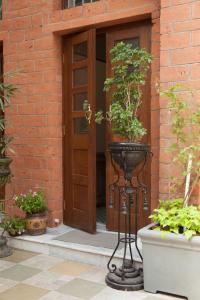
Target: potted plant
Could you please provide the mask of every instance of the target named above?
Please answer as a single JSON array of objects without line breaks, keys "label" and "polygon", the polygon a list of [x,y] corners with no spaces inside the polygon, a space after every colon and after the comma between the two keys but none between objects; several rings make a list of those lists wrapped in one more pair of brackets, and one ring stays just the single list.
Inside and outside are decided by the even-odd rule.
[{"label": "potted plant", "polygon": [[192,112],[189,108],[187,103],[180,95],[180,87],[176,85],[161,93],[169,98],[169,107],[171,111],[172,119],[172,132],[175,137],[174,142],[170,148],[172,155],[172,166],[179,170],[179,177],[171,177],[171,187],[169,191],[169,199],[164,201],[160,201],[159,208],[154,210],[151,219],[156,222],[138,231],[142,241],[143,264],[144,274],[144,290],[154,293],[160,291],[175,294],[186,297],[190,300],[199,300],[200,248],[200,206],[191,203],[196,199],[192,199],[193,192],[199,183],[200,175],[200,107],[196,107],[196,110]]},{"label": "potted plant", "polygon": [[[10,75],[8,74],[6,75],[2,75],[0,79],[0,188],[4,187],[6,183],[10,181],[11,177],[10,162],[11,164],[12,160],[8,155],[7,156],[8,150],[12,151],[9,146],[11,141],[12,141],[13,137],[8,136],[4,134],[6,121],[4,113],[5,112],[5,108],[9,106],[11,98],[15,93],[17,89],[18,88],[14,85],[9,83],[6,83],[4,79]],[[5,231],[4,229],[0,237],[0,257],[3,257],[8,256],[12,254],[11,248],[7,246],[7,239],[4,235]],[[5,216],[5,200],[1,199],[0,204],[0,222],[2,223]]]},{"label": "potted plant", "polygon": [[0,185],[3,186],[10,180],[11,176],[10,164],[12,160],[7,154],[8,150],[12,152],[14,151],[10,148],[10,144],[13,139],[13,137],[5,135],[4,133],[6,121],[4,114],[5,110],[5,108],[9,106],[11,97],[15,94],[17,88],[15,85],[3,82],[3,78],[7,75],[4,75],[0,80]]},{"label": "potted plant", "polygon": [[18,207],[26,213],[26,232],[31,235],[40,235],[46,233],[47,215],[46,217],[47,205],[45,200],[44,193],[41,191],[34,192],[30,191],[26,194],[21,194],[17,196],[14,197],[14,200],[17,207]]},{"label": "potted plant", "polygon": [[[144,195],[144,209],[146,209],[146,186],[139,181],[139,174],[137,177],[137,184],[133,187],[133,171],[139,164],[143,162],[142,167],[145,165],[147,156],[150,151],[150,145],[143,143],[142,138],[146,135],[147,131],[139,118],[139,110],[141,106],[142,98],[142,87],[145,83],[145,78],[152,59],[150,54],[144,49],[140,48],[135,48],[130,44],[119,42],[112,48],[110,52],[112,72],[112,77],[106,79],[104,85],[104,90],[109,93],[111,101],[108,110],[105,114],[101,111],[96,112],[94,116],[96,123],[100,124],[104,120],[108,121],[112,130],[114,135],[118,135],[117,140],[121,140],[120,142],[116,141],[109,143],[108,147],[111,155],[111,161],[116,173],[116,179],[114,183],[109,186],[110,194],[110,199],[109,208],[113,209],[113,195],[118,195],[118,240],[117,245],[108,263],[108,273],[105,280],[108,286],[121,290],[137,290],[143,288],[143,283],[142,270],[136,269],[131,250],[131,244],[134,240],[138,253],[140,254],[137,244],[137,211],[135,213],[135,223],[136,237],[132,238],[131,209],[135,199],[135,208],[137,210],[138,198],[139,188]],[[122,266],[118,268],[112,261],[118,248],[121,243],[125,244]],[[84,107],[86,117],[89,122],[93,116],[89,103],[85,100]],[[118,167],[124,172],[124,186],[121,180],[119,185],[120,172]],[[130,248],[130,253],[131,259],[128,258],[126,249]],[[120,236],[121,232],[123,232],[123,237]],[[143,168],[140,168],[140,174]]]},{"label": "potted plant", "polygon": [[8,149],[11,150],[9,146],[10,146],[10,144],[13,139],[13,137],[2,135],[0,138],[0,186],[4,186],[6,183],[10,181],[12,175],[11,172],[10,165],[12,161],[12,159],[6,155]]},{"label": "potted plant", "polygon": [[[146,135],[147,131],[138,117],[138,111],[141,105],[142,87],[145,83],[146,74],[152,59],[150,54],[145,49],[139,48],[133,48],[131,44],[127,44],[123,42],[119,42],[110,50],[113,77],[106,79],[104,85],[104,91],[111,93],[111,103],[108,110],[104,116],[103,110],[95,113],[95,121],[99,124],[104,120],[108,121],[110,124],[114,134],[120,135],[122,142],[113,142],[109,144],[109,149],[115,162],[124,170],[126,180],[131,178],[133,169],[143,160],[146,152],[149,151],[149,145],[140,142],[144,135]],[[90,123],[92,117],[92,113],[89,105],[86,100],[84,104],[84,109],[86,113],[86,117]],[[122,156],[122,152],[125,154],[125,158]]]},{"label": "potted plant", "polygon": [[9,235],[13,237],[22,235],[25,231],[25,220],[23,218],[16,216],[12,217],[5,217],[0,225],[1,229],[2,227],[4,231],[8,232]]}]

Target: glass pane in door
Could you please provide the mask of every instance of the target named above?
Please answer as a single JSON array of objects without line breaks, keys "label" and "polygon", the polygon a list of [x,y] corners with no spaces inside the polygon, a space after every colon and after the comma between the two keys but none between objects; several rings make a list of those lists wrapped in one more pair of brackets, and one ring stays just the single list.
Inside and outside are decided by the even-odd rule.
[{"label": "glass pane in door", "polygon": [[133,47],[134,48],[140,47],[140,42],[139,37],[135,37],[137,38],[131,38],[119,40],[116,40],[115,43],[116,44],[120,42],[124,42],[126,44],[131,44]]},{"label": "glass pane in door", "polygon": [[88,99],[88,96],[86,92],[84,93],[82,93],[74,94],[73,99],[73,110],[76,111],[83,111],[83,105],[84,101]]},{"label": "glass pane in door", "polygon": [[74,62],[83,60],[87,58],[87,43],[86,41],[75,45],[74,44],[73,51],[73,60]]},{"label": "glass pane in door", "polygon": [[86,67],[85,68],[75,69],[73,73],[73,85],[74,87],[82,85],[86,85],[88,82],[88,71]]},{"label": "glass pane in door", "polygon": [[74,134],[79,134],[77,135],[83,134],[87,134],[88,132],[88,123],[85,117],[81,117],[83,118],[74,118]]}]

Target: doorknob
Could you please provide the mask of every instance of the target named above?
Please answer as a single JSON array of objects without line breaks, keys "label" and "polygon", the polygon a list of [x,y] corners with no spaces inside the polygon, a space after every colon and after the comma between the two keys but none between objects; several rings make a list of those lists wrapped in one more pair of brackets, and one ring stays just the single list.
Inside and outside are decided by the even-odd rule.
[{"label": "doorknob", "polygon": [[88,100],[85,100],[83,104],[83,111],[84,109],[86,119],[88,122],[90,124],[92,116],[92,112],[90,104],[89,105]]}]

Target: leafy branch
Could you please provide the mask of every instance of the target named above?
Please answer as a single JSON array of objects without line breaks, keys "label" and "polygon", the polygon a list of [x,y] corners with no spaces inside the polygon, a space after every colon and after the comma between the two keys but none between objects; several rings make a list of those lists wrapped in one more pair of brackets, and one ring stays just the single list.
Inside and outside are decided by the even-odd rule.
[{"label": "leafy branch", "polygon": [[[146,74],[152,59],[151,55],[144,49],[138,48],[133,48],[131,44],[126,44],[123,42],[119,42],[112,48],[110,52],[113,77],[107,78],[104,84],[104,91],[111,93],[111,105],[105,115],[102,110],[95,113],[95,120],[99,125],[104,120],[110,122],[113,132],[121,135],[130,141],[140,141],[147,131],[138,117],[138,111],[141,105],[142,87],[145,83]],[[91,111],[89,111],[89,105],[86,100],[84,105],[86,113],[86,117],[91,116]]]},{"label": "leafy branch", "polygon": [[[182,173],[181,175],[182,181],[180,181],[180,178],[172,177],[174,192],[177,192],[181,184],[186,186],[186,190],[184,198],[184,203],[186,207],[190,199],[193,191],[196,186],[200,180],[200,106],[198,105],[195,110],[196,111],[191,111],[187,101],[181,96],[181,90],[182,86],[178,85],[175,85],[160,93],[161,95],[169,98],[169,108],[172,114],[172,125],[171,123],[172,132],[176,140],[170,147],[171,152],[173,157],[172,162],[176,164],[180,167]],[[193,98],[193,94],[191,90],[187,88],[187,92],[189,93],[190,98]],[[189,183],[191,174],[191,184]]]}]

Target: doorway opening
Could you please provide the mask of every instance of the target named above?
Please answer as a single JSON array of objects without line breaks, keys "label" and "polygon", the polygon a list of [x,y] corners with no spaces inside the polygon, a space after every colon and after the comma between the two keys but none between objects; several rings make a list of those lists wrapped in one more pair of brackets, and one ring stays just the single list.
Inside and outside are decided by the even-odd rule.
[{"label": "doorway opening", "polygon": [[[63,214],[64,224],[92,233],[96,233],[96,223],[104,225],[98,228],[106,229],[110,231],[117,231],[118,227],[118,196],[114,197],[113,209],[109,209],[108,192],[108,188],[115,179],[115,175],[106,148],[107,143],[113,141],[115,137],[106,124],[96,125],[93,118],[89,127],[85,117],[85,112],[83,108],[83,103],[87,99],[92,112],[101,110],[105,111],[111,100],[109,96],[103,91],[104,83],[107,74],[112,74],[111,66],[108,54],[117,41],[124,40],[132,41],[141,47],[150,50],[151,25],[144,22],[140,23],[117,27],[98,32],[93,28],[83,32],[77,33],[64,39],[63,46],[63,55],[64,60],[63,69],[63,107],[64,111],[63,118],[63,125],[64,131],[63,142],[64,164],[64,192],[65,198],[63,204]],[[151,119],[150,98],[150,76],[144,88],[143,97],[143,104],[141,108],[141,119],[144,124],[144,127],[148,129],[149,134],[146,138],[146,142],[150,143],[150,123]],[[140,228],[147,223],[149,212],[143,212],[142,201],[138,209]],[[150,162],[147,171],[144,175],[144,180],[150,188],[151,176]],[[134,220],[134,211],[132,211],[132,217]]]},{"label": "doorway opening", "polygon": [[[96,129],[96,223],[106,225],[106,172],[105,141],[105,129],[106,125],[104,121],[101,125],[97,124]],[[104,86],[104,82],[106,78],[106,38],[105,34],[99,34],[96,38],[96,111],[103,111],[105,114],[106,106],[106,95],[103,90]]]}]

